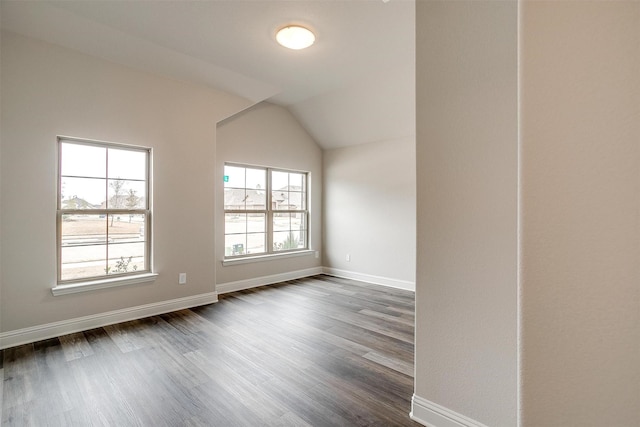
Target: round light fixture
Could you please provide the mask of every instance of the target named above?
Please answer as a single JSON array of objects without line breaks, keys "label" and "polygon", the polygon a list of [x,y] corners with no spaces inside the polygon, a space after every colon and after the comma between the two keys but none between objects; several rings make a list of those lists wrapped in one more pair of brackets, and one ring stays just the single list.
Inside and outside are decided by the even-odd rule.
[{"label": "round light fixture", "polygon": [[312,45],[315,41],[315,35],[308,29],[301,26],[293,25],[289,25],[277,31],[276,35],[276,39],[279,44],[290,49],[298,50],[306,48]]}]

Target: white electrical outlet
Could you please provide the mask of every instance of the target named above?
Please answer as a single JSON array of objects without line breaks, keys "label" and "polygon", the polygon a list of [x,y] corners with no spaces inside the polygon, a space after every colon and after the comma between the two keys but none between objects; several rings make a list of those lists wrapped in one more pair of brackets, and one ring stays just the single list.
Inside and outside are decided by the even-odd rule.
[{"label": "white electrical outlet", "polygon": [[319,251],[315,251],[315,257],[316,259],[319,258]]},{"label": "white electrical outlet", "polygon": [[346,261],[349,262],[350,262],[351,258],[350,254],[347,254],[346,257]]},{"label": "white electrical outlet", "polygon": [[180,273],[179,276],[179,284],[186,284],[187,278],[187,277],[186,273]]}]

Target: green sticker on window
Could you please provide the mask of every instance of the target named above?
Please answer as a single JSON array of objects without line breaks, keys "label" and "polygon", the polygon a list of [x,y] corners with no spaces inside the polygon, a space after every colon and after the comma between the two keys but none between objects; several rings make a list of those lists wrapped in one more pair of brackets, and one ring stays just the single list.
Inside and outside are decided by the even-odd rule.
[{"label": "green sticker on window", "polygon": [[224,178],[224,182],[229,182],[229,177],[228,175],[224,175],[223,180]]}]

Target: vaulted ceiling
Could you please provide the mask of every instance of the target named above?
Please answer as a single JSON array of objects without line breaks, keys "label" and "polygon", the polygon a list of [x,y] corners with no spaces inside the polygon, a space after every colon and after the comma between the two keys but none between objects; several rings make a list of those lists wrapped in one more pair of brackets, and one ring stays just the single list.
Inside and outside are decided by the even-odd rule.
[{"label": "vaulted ceiling", "polygon": [[[2,29],[37,38],[132,67],[212,86],[257,102],[265,100],[287,107],[324,149],[415,136],[415,5],[413,0],[315,0],[279,1],[269,0],[151,1],[51,0],[41,1],[1,0],[1,21]],[[314,30],[317,42],[307,50],[296,51],[283,48],[275,42],[275,30],[289,23],[300,24]]]}]

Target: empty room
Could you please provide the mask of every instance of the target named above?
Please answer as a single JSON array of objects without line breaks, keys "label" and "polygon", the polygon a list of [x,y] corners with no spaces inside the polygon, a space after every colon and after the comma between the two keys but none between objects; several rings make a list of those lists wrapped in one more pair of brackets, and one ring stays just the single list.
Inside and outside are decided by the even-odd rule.
[{"label": "empty room", "polygon": [[218,0],[212,1],[0,0],[0,418],[3,426],[372,426],[490,427],[640,427],[640,2],[497,0]]},{"label": "empty room", "polygon": [[[415,5],[410,2],[103,2],[2,2],[2,202],[20,205],[29,212],[18,221],[13,209],[2,210],[2,269],[3,425],[412,425],[415,258]],[[275,32],[297,26],[313,30],[313,44],[305,49],[281,46]]]}]

